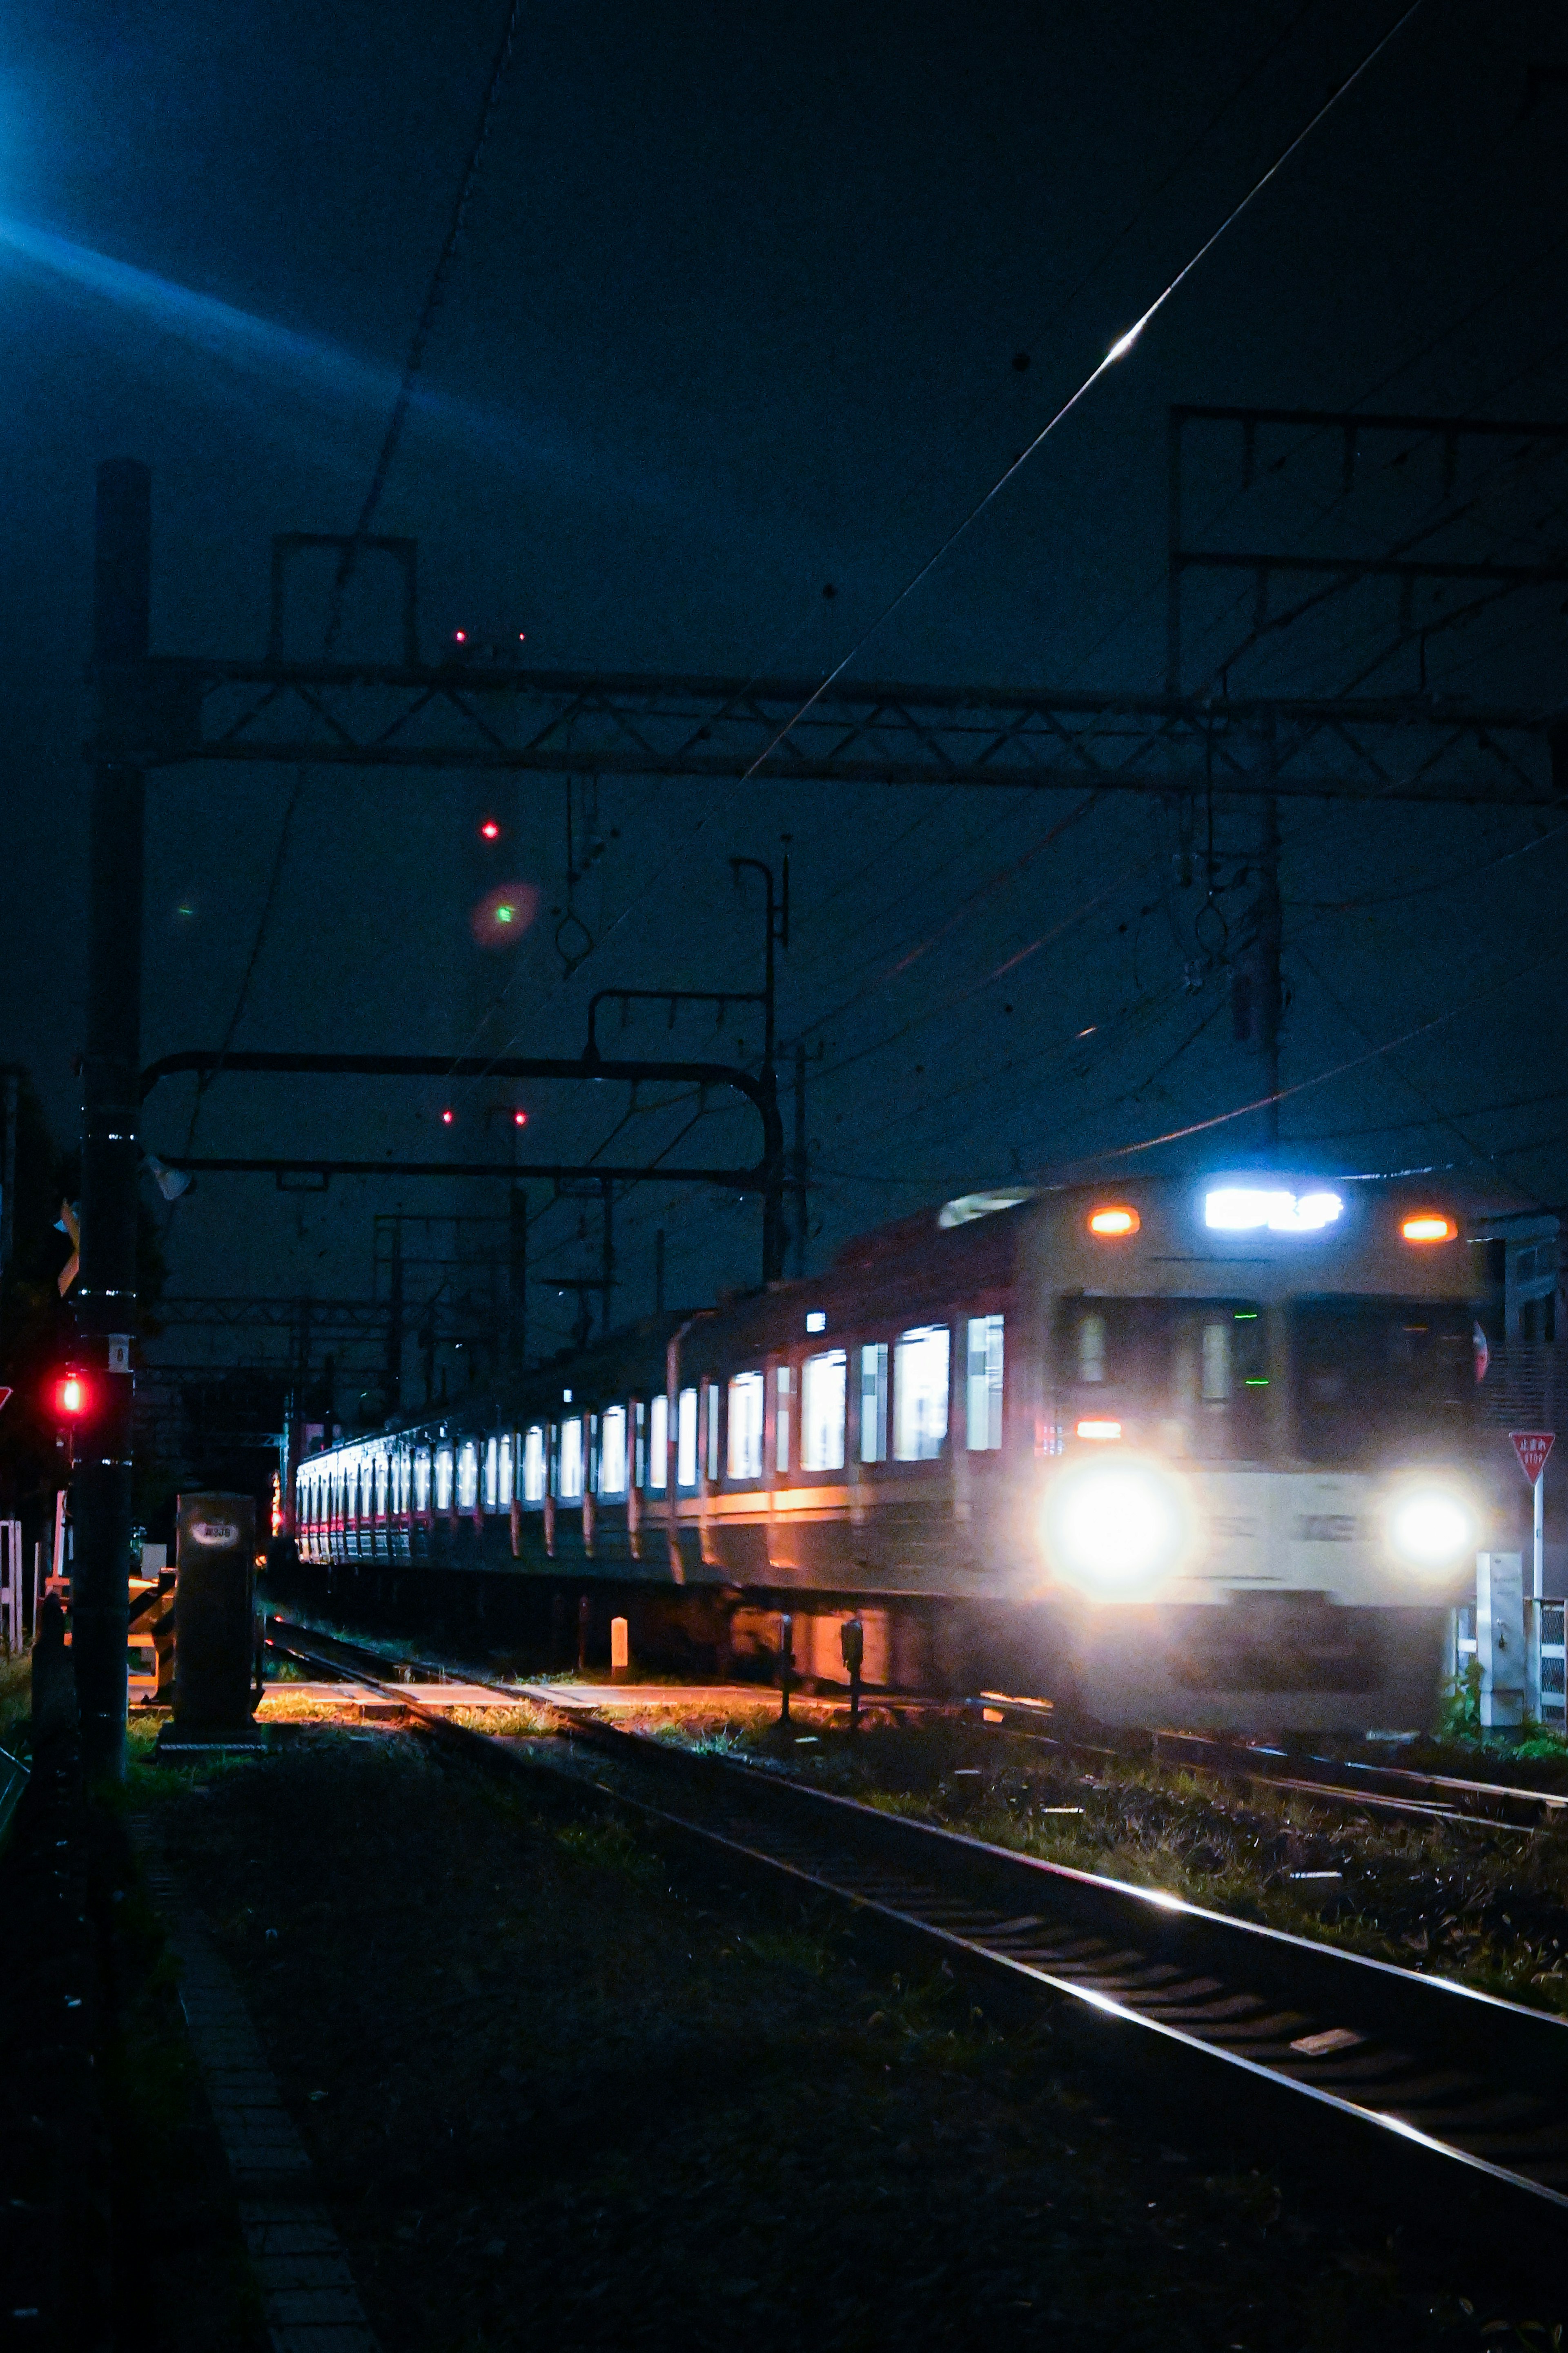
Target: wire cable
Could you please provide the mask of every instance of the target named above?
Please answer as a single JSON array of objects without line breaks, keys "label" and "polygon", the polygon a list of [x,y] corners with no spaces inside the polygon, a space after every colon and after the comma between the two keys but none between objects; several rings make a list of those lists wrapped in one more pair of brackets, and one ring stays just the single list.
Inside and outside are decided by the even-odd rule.
[{"label": "wire cable", "polygon": [[[376,518],[401,442],[437,311],[469,211],[484,153],[510,62],[523,0],[510,0],[503,33],[494,58],[447,227],[409,341],[397,391],[353,533],[344,544],[334,575],[323,641],[322,659],[330,659],[341,632],[346,596],[362,547]],[[247,1006],[282,882],[293,824],[308,779],[308,765],[300,763],[283,815],[263,902],[235,1003],[211,1069],[199,1076],[184,1149],[192,1151],[205,1096],[220,1074]]]},{"label": "wire cable", "polygon": [[1383,35],[1127,331],[1114,342],[1100,362],[891,599],[748,768],[740,781],[749,780],[851,665],[875,634],[922,583],[1103,376],[1133,349],[1144,332],[1196,269],[1282,170],[1342,99],[1358,83],[1423,5],[1423,0],[1415,0]]}]

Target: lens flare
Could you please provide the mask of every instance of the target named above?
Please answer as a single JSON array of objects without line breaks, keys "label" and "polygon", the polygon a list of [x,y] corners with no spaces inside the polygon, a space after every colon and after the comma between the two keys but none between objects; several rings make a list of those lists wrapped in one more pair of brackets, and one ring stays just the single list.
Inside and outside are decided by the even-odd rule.
[{"label": "lens flare", "polygon": [[1053,1482],[1046,1510],[1045,1533],[1052,1565],[1091,1589],[1110,1596],[1141,1591],[1178,1567],[1187,1551],[1189,1531],[1183,1493],[1176,1482],[1158,1466],[1147,1462],[1101,1461],[1065,1473]]},{"label": "lens flare", "polygon": [[1426,1569],[1450,1569],[1461,1562],[1476,1545],[1476,1523],[1472,1513],[1461,1496],[1445,1488],[1420,1488],[1405,1493],[1394,1505],[1389,1521],[1389,1534],[1394,1551],[1414,1567]]},{"label": "lens flare", "polygon": [[469,913],[469,927],[476,944],[486,949],[503,949],[515,945],[533,923],[542,899],[538,887],[529,882],[515,881],[493,886],[476,902]]}]

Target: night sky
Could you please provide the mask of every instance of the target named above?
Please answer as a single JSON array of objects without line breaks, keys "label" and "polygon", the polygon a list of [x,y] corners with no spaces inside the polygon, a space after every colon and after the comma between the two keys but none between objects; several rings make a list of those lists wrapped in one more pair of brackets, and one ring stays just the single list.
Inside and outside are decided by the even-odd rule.
[{"label": "night sky", "polygon": [[[1192,254],[1400,11],[1322,1],[1166,6],[566,7],[528,6],[379,530],[418,535],[426,653],[462,628],[549,667],[820,678]],[[849,1233],[954,1191],[1049,1171],[1252,1101],[1263,1084],[1193,932],[1205,896],[1203,812],[1110,797],[1077,818],[1066,796],[617,782],[577,788],[576,838],[601,844],[574,901],[595,952],[567,978],[553,940],[566,887],[563,784],[319,770],[306,779],[237,1047],[574,1054],[594,988],[758,985],[761,898],[733,889],[728,859],[793,857],[795,927],[780,972],[780,1037],[808,1044],[815,1267]],[[349,529],[362,504],[501,28],[499,7],[56,4],[11,17],[0,87],[0,274],[5,326],[5,671],[7,860],[0,955],[0,1055],[30,1066],[61,1139],[74,1132],[85,969],[86,689],[94,465],[126,453],[154,470],[154,648],[259,655],[274,531]],[[855,660],[854,677],[1159,690],[1163,664],[1166,409],[1178,400],[1563,417],[1568,27],[1559,8],[1430,0],[1112,371]],[[1430,1036],[1287,1101],[1282,1126],[1302,1165],[1354,1171],[1453,1162],[1486,1194],[1553,1204],[1568,1190],[1559,909],[1568,836],[1556,814],[1298,805],[1283,813],[1288,1087],[1453,1011]],[[1288,462],[1243,493],[1235,439],[1194,438],[1190,515],[1233,543],[1382,553],[1405,543],[1536,563],[1562,559],[1568,460],[1537,445],[1489,448],[1445,501],[1430,442],[1387,448],[1344,499],[1334,437],[1293,434],[1269,446]],[[291,774],[189,766],[150,780],[144,1059],[222,1038],[254,943]],[[224,1081],[202,1104],[196,1150],[504,1158],[518,1103],[541,1156],[588,1156],[626,1111],[621,1090]],[[253,1178],[207,1177],[168,1224],[173,1291],[365,1295],[374,1209],[458,1207],[444,1185],[345,1183],[304,1200]],[[1327,691],[1415,684],[1392,588],[1364,589],[1247,651],[1251,584],[1193,592],[1187,683]],[[1462,695],[1552,711],[1563,698],[1563,590],[1429,609],[1428,678]],[[672,1301],[757,1275],[758,1207],[650,1186],[618,1205],[623,1315],[652,1304],[654,1229],[667,1230]],[[535,1191],[533,1345],[558,1345],[573,1314],[543,1278],[594,1271],[597,1216]],[[610,1034],[624,1051],[755,1060],[760,1022],[655,1011]],[[515,947],[476,948],[468,915],[485,889],[533,881],[541,913]],[[1221,806],[1215,832],[1220,908],[1238,920],[1258,811]],[[390,653],[390,610],[369,566],[349,596],[343,649]],[[606,1146],[620,1160],[665,1149],[697,1106],[644,1109]],[[1163,1166],[1245,1160],[1262,1134],[1256,1116],[1164,1153]],[[715,1110],[679,1149],[710,1162],[751,1157],[753,1125]],[[181,1082],[150,1105],[147,1142],[184,1144],[193,1094]],[[325,577],[302,581],[290,643],[320,647]]]}]

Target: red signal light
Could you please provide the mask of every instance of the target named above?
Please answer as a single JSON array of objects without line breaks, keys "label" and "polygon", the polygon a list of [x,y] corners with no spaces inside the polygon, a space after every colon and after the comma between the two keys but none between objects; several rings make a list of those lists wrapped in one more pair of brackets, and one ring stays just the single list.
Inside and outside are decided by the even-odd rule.
[{"label": "red signal light", "polygon": [[55,1409],[63,1416],[74,1418],[85,1411],[88,1404],[88,1387],[78,1373],[67,1372],[57,1379],[54,1389]]},{"label": "red signal light", "polygon": [[520,1128],[527,1124],[528,1113],[522,1110],[515,1110],[513,1115],[513,1123],[515,1126]]},{"label": "red signal light", "polygon": [[459,628],[454,631],[454,641],[460,645],[468,642],[468,633],[465,629]]},{"label": "red signal light", "polygon": [[500,828],[499,822],[491,818],[488,818],[481,822],[479,828],[481,838],[488,841],[495,841],[500,838]]},{"label": "red signal light", "polygon": [[455,1123],[455,1113],[450,1108],[443,1110],[441,1115],[442,1124],[449,1126]]}]

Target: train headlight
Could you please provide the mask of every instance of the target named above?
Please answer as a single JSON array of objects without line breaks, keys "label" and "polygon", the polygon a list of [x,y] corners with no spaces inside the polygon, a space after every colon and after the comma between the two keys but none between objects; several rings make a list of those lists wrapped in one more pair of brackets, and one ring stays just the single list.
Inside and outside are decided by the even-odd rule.
[{"label": "train headlight", "polygon": [[1190,1539],[1189,1516],[1179,1482],[1154,1464],[1121,1459],[1083,1464],[1063,1473],[1053,1482],[1045,1511],[1044,1534],[1052,1565],[1076,1581],[1108,1598],[1143,1592],[1175,1568],[1186,1554]]},{"label": "train headlight", "polygon": [[1443,1572],[1457,1568],[1476,1547],[1478,1535],[1476,1514],[1465,1498],[1454,1490],[1439,1485],[1419,1485],[1403,1492],[1390,1505],[1387,1521],[1388,1536],[1394,1553],[1407,1565],[1418,1570]]}]

